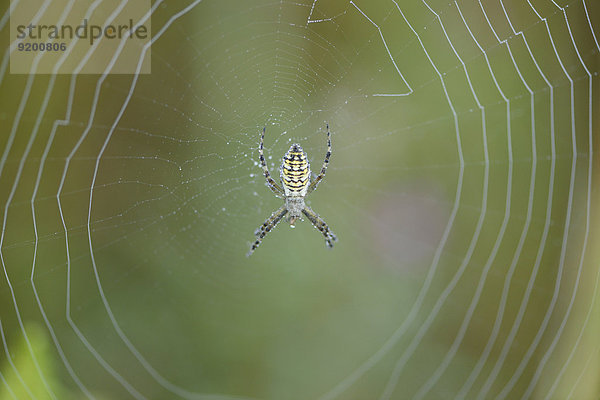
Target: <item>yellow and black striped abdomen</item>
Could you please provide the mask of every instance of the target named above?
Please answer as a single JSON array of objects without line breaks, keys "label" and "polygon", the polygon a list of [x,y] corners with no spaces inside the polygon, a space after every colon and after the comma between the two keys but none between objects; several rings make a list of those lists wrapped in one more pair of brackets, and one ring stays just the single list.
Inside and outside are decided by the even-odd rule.
[{"label": "yellow and black striped abdomen", "polygon": [[293,144],[283,158],[283,162],[281,168],[281,179],[286,196],[305,196],[308,187],[310,174],[310,168],[306,154],[298,144]]}]

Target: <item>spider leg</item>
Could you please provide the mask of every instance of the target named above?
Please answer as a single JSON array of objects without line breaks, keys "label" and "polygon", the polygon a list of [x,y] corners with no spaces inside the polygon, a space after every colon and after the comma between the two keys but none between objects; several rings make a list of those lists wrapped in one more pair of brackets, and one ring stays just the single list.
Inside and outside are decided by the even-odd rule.
[{"label": "spider leg", "polygon": [[321,171],[311,183],[307,190],[307,194],[311,193],[312,191],[316,189],[321,180],[324,178],[332,151],[330,133],[329,129],[329,125],[327,123],[327,144],[328,148],[325,157]]},{"label": "spider leg", "polygon": [[270,215],[271,216],[254,232],[257,238],[246,255],[248,257],[253,253],[260,244],[267,233],[271,231],[281,220],[288,212],[287,207],[283,206]]},{"label": "spider leg", "polygon": [[258,237],[261,233],[265,231],[265,229],[273,223],[273,221],[281,219],[287,212],[289,210],[287,210],[285,205],[284,205],[272,213],[270,217],[266,219],[264,223],[259,227],[255,230],[254,235]]},{"label": "spider leg", "polygon": [[322,234],[325,238],[326,243],[329,248],[332,248],[337,239],[336,235],[331,231],[325,221],[309,207],[307,206],[301,211]]},{"label": "spider leg", "polygon": [[282,188],[273,180],[270,174],[265,160],[263,151],[264,145],[264,140],[265,132],[266,128],[263,128],[260,141],[259,148],[259,157],[260,163],[269,188],[274,192],[276,196],[280,197],[284,197],[284,192]]}]

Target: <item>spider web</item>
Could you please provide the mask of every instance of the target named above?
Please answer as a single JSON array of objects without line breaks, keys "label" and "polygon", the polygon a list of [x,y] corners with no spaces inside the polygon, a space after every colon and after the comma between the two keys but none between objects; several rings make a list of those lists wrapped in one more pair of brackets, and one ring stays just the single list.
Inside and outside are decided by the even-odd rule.
[{"label": "spider web", "polygon": [[[15,46],[6,40],[0,67],[0,201],[2,205],[0,311],[2,398],[173,398],[198,399],[597,398],[599,394],[598,291],[600,272],[596,241],[598,163],[592,154],[598,132],[599,8],[593,1],[360,1],[252,2],[203,0],[169,3],[158,0],[152,3],[152,75],[10,75],[7,68]],[[326,149],[325,123],[331,126],[333,151],[326,178],[306,200],[340,238],[334,249],[328,252],[320,234],[306,220],[291,231],[285,222],[268,235],[250,259],[245,257],[255,229],[282,203],[265,186],[256,151],[261,130],[266,125],[265,153],[271,173],[277,178],[281,157],[293,142],[302,144],[314,171],[319,171]],[[8,38],[10,7],[5,3],[0,15],[0,32]],[[42,15],[54,4],[44,1],[37,15]]]}]

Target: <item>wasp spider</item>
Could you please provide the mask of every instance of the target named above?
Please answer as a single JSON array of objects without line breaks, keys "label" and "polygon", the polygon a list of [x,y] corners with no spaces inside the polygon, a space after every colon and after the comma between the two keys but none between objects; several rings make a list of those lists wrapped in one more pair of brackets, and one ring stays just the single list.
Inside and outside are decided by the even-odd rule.
[{"label": "wasp spider", "polygon": [[285,204],[273,213],[255,232],[256,239],[247,255],[250,256],[259,245],[265,236],[269,232],[289,213],[288,221],[293,228],[297,220],[302,218],[302,214],[322,233],[329,248],[333,247],[334,243],[338,239],[322,218],[305,204],[305,197],[315,190],[325,175],[331,154],[331,143],[329,127],[327,123],[327,150],[321,171],[310,183],[310,167],[306,154],[300,145],[294,143],[284,156],[280,170],[280,177],[283,188],[272,179],[263,155],[265,128],[263,128],[259,148],[259,158],[268,186],[277,197],[285,199]]}]

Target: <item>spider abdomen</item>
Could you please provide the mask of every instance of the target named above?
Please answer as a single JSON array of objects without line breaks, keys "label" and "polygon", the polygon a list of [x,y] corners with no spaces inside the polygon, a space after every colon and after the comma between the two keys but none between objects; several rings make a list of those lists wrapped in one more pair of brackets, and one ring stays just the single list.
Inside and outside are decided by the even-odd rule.
[{"label": "spider abdomen", "polygon": [[281,179],[286,196],[305,196],[308,188],[310,173],[310,168],[306,154],[298,144],[293,144],[284,156],[281,168]]}]

